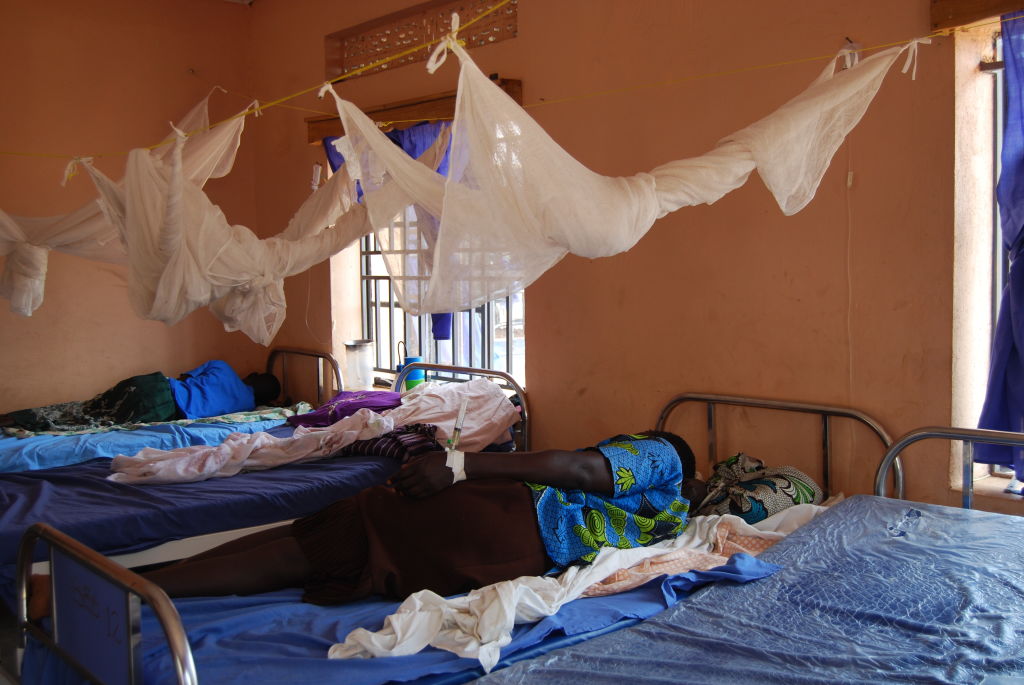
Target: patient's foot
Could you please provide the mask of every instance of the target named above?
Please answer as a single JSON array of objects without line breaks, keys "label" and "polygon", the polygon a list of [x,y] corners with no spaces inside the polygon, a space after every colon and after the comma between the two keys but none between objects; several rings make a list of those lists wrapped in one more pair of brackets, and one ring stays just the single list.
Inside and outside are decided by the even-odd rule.
[{"label": "patient's foot", "polygon": [[51,596],[50,577],[47,575],[38,575],[34,574],[30,578],[28,590],[28,618],[32,621],[37,621],[49,615],[51,610]]}]

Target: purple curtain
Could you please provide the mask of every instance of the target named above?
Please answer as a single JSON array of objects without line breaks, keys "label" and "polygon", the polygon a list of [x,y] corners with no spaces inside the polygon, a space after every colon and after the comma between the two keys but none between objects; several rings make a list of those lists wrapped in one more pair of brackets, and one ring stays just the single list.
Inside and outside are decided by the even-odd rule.
[{"label": "purple curtain", "polygon": [[[997,186],[1003,244],[1009,253],[1010,264],[1009,275],[1003,291],[995,332],[986,398],[979,421],[979,428],[1009,431],[1024,431],[1024,295],[1024,272],[1018,258],[1022,253],[1024,218],[1024,11],[1002,16],[1002,33],[1006,98],[1006,119],[1001,156],[1002,171]],[[979,444],[976,448],[976,462],[1013,466],[1018,479],[1024,478],[1024,455],[1020,449],[1003,446]]]}]

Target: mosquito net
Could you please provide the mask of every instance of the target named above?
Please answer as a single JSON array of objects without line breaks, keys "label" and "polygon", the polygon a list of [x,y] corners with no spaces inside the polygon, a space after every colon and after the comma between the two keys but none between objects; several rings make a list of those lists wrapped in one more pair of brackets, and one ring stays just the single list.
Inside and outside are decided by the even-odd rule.
[{"label": "mosquito net", "polygon": [[[346,134],[335,143],[346,164],[300,206],[286,227],[272,238],[260,239],[248,227],[232,224],[202,190],[207,179],[229,172],[240,140],[243,116],[207,129],[205,100],[178,124],[172,145],[130,152],[123,181],[114,182],[86,161],[85,166],[99,193],[99,201],[66,216],[36,219],[0,215],[0,254],[8,255],[0,279],[0,294],[10,299],[12,310],[28,315],[41,303],[47,250],[56,249],[83,256],[128,264],[130,300],[138,315],[173,324],[198,307],[208,306],[229,330],[240,330],[265,346],[273,339],[286,314],[283,279],[327,258],[364,234],[375,231],[400,304],[410,314],[460,311],[525,288],[568,253],[590,258],[606,257],[630,249],[660,217],[686,206],[713,202],[744,183],[755,168],[786,214],[797,212],[811,200],[829,163],[844,138],[860,120],[894,61],[907,52],[904,73],[913,65],[920,39],[858,61],[850,51],[841,52],[846,68],[834,59],[805,91],[765,118],[727,137],[705,155],[670,162],[633,176],[613,177],[592,172],[561,148],[526,111],[483,74],[455,39],[454,31],[436,50],[427,68],[439,68],[449,51],[458,56],[460,71],[455,117],[431,148],[416,160],[399,148],[361,111],[326,85],[320,94],[331,93]],[[448,176],[435,171],[448,151]]]}]

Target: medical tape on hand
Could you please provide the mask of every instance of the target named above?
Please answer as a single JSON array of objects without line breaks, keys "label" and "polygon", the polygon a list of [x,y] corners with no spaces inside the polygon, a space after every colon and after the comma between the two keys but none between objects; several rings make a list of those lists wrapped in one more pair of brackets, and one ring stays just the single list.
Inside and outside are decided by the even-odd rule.
[{"label": "medical tape on hand", "polygon": [[446,466],[452,470],[453,474],[453,484],[460,481],[466,480],[466,474],[464,468],[464,452],[456,450],[447,450]]}]

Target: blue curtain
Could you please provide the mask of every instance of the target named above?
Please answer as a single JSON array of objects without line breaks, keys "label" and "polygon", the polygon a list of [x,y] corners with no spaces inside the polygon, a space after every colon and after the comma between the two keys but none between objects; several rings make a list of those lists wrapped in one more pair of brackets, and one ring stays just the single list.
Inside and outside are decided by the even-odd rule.
[{"label": "blue curtain", "polygon": [[[986,398],[979,421],[979,428],[1012,431],[1024,431],[1024,310],[1024,268],[1018,259],[1024,251],[1024,141],[1024,11],[1002,16],[1002,35],[1006,97],[1006,118],[1001,156],[1002,170],[997,186],[1003,244],[1009,252],[1010,264],[1009,274],[1003,292],[996,326]],[[976,457],[977,462],[1012,466],[1018,479],[1024,478],[1024,454],[1020,449],[993,445],[977,445]]]},{"label": "blue curtain", "polygon": [[[389,131],[385,135],[412,157],[417,158],[435,142],[444,124],[437,122],[421,122],[406,129]],[[432,334],[435,340],[447,340],[451,339],[452,313],[431,314],[432,324]],[[337,150],[333,144],[337,137],[326,137],[322,142],[332,172],[336,172],[344,162],[344,158]],[[443,176],[447,176],[449,168],[450,144],[437,171]],[[361,188],[357,188],[357,198],[362,196]]]},{"label": "blue curtain", "polygon": [[[413,126],[400,130],[393,130],[384,134],[412,157],[417,158],[434,143],[444,124],[437,122],[421,122]],[[331,170],[335,173],[344,162],[344,158],[337,150],[333,144],[338,137],[325,137],[322,142]],[[443,176],[447,176],[449,164],[450,145],[437,171]]]}]

